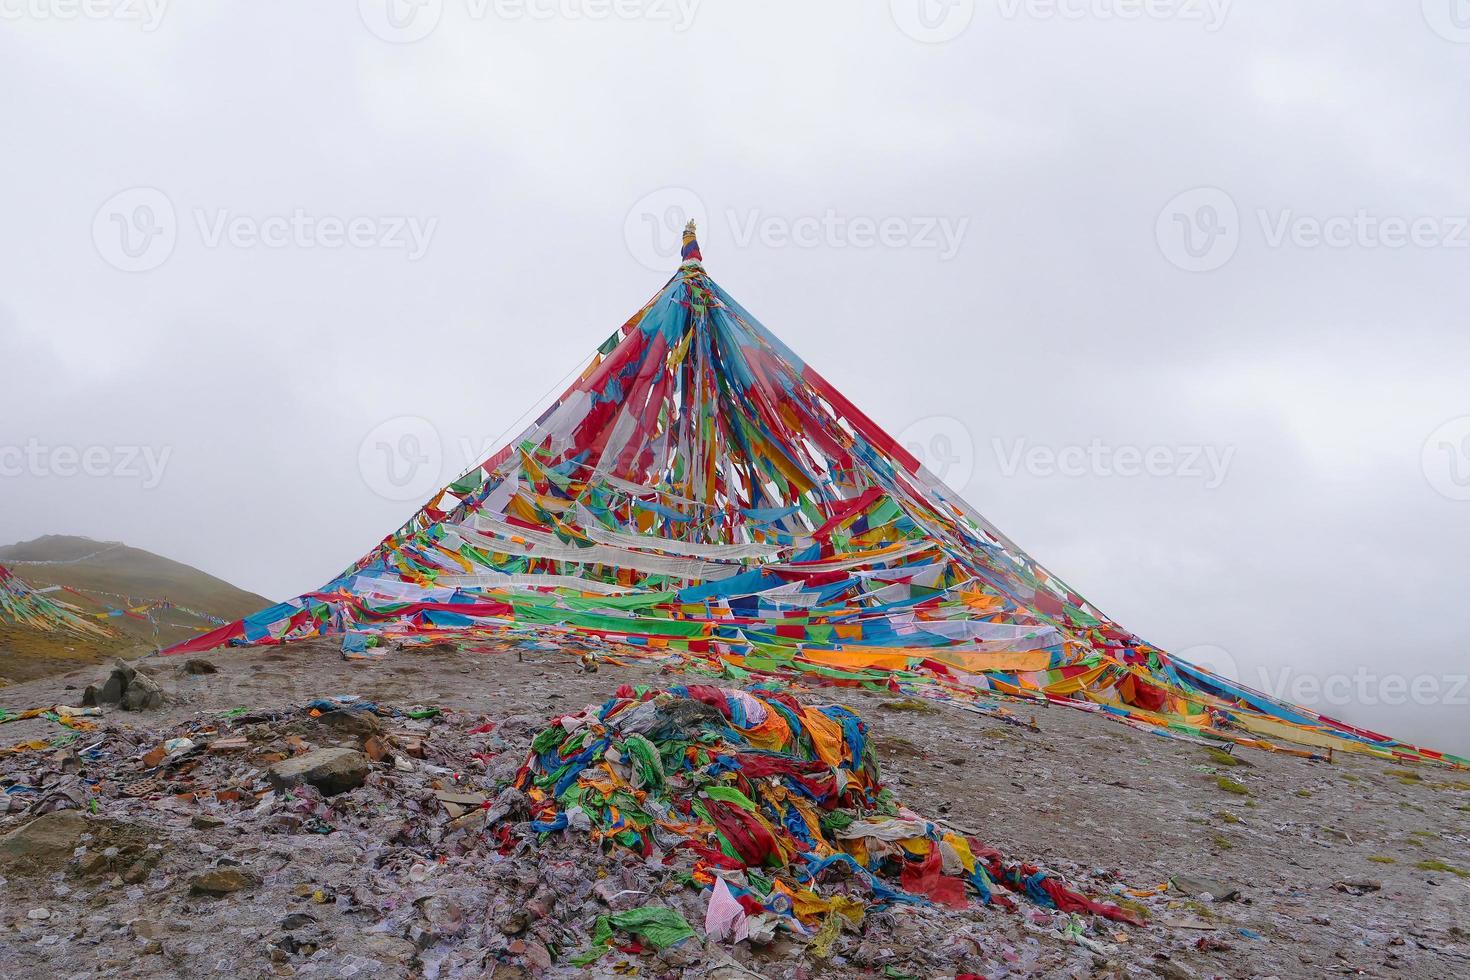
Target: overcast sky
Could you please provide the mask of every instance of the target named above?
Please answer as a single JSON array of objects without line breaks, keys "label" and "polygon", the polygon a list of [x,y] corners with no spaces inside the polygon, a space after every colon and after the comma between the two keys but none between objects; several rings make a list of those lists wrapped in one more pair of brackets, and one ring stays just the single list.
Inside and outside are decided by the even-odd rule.
[{"label": "overcast sky", "polygon": [[127,541],[280,599],[319,585],[359,556],[519,420],[659,287],[676,265],[673,229],[695,213],[709,271],[764,323],[1075,589],[1147,639],[1324,710],[1431,745],[1470,751],[1470,661],[1464,615],[1470,533],[1470,250],[1470,3],[1235,0],[825,0],[391,0],[167,4],[160,0],[0,0],[0,228],[0,542],[64,532]]}]

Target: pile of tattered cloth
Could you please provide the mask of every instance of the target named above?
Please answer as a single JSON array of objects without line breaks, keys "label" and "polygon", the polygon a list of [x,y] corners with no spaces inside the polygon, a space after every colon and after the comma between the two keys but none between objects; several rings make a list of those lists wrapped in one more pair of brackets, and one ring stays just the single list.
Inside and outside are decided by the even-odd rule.
[{"label": "pile of tattered cloth", "polygon": [[804,936],[841,927],[834,914],[856,926],[870,908],[902,903],[966,907],[972,894],[985,904],[1014,908],[1008,892],[1021,895],[1038,906],[1142,925],[1133,912],[1083,896],[1035,865],[1005,862],[999,852],[967,834],[907,810],[884,788],[863,720],[843,706],[803,706],[786,692],[693,685],[660,690],[625,685],[607,702],[557,719],[537,735],[515,784],[529,796],[535,832],[574,831],[635,852],[646,860],[672,864],[681,848],[695,855],[690,881],[710,891],[706,931],[713,936],[768,936],[779,928]]}]

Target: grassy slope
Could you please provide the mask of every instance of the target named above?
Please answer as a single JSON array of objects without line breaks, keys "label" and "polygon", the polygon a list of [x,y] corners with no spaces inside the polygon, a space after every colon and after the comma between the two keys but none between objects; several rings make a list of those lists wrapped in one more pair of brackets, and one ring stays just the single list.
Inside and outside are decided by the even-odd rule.
[{"label": "grassy slope", "polygon": [[[72,536],[52,535],[0,548],[0,561],[34,588],[62,585],[132,596],[136,601],[162,598],[230,621],[270,605],[270,601],[184,564],[136,548]],[[40,633],[0,624],[0,679],[14,681],[38,677],[141,647],[169,644],[190,637],[207,622],[173,610],[154,614],[159,623],[156,635],[154,624],[126,617],[109,618],[104,622],[119,634],[114,640],[98,641],[61,633]],[[121,606],[124,600],[62,593],[51,594],[87,612],[104,612],[108,605]],[[25,561],[72,562],[68,564],[30,565]]]}]

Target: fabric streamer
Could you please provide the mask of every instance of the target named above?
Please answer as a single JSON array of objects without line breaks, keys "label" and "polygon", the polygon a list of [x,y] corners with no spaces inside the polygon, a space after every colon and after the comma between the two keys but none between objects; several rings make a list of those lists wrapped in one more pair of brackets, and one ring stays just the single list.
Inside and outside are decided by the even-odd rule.
[{"label": "fabric streamer", "polygon": [[[532,833],[587,833],[608,847],[624,849],[644,860],[669,860],[684,851],[693,859],[692,881],[709,889],[705,928],[711,939],[742,938],[762,916],[795,934],[807,935],[834,914],[858,924],[869,908],[929,902],[962,909],[972,900],[1012,909],[1002,890],[1013,891],[1045,909],[1082,910],[1121,922],[1140,924],[1132,912],[1076,893],[1035,865],[1007,863],[996,850],[904,809],[884,786],[863,719],[842,706],[812,707],[782,692],[689,685],[660,690],[625,685],[607,702],[558,719],[537,735],[514,784],[530,799]],[[762,706],[766,721],[755,723],[747,701]],[[579,830],[568,815],[585,813],[588,824]],[[729,872],[741,875],[741,885],[731,885]]]},{"label": "fabric streamer", "polygon": [[64,632],[84,636],[102,637],[112,635],[111,631],[99,624],[88,621],[84,614],[74,606],[49,597],[33,589],[6,567],[0,564],[0,623],[9,623],[44,632]]},{"label": "fabric streamer", "polygon": [[707,910],[705,924],[706,937],[712,941],[722,941],[728,939],[738,942],[749,937],[749,923],[744,909],[732,893],[723,878],[716,874]]}]

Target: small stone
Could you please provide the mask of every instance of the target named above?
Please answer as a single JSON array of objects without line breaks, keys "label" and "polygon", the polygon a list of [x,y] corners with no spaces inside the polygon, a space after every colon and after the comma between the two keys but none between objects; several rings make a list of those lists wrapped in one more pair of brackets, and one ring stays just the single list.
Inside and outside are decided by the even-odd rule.
[{"label": "small stone", "polygon": [[88,828],[86,820],[74,810],[59,810],[44,815],[0,837],[0,866],[17,863],[43,864],[64,862],[72,857]]},{"label": "small stone", "polygon": [[186,674],[197,676],[202,675],[214,674],[218,672],[218,667],[210,661],[197,658],[191,658],[184,663],[183,669]]},{"label": "small stone", "polygon": [[[370,933],[363,938],[364,949],[373,957],[393,965],[403,965],[408,963],[417,951],[412,943],[398,936],[380,933]],[[497,975],[501,972],[497,969]]]},{"label": "small stone", "polygon": [[382,762],[392,754],[387,744],[381,737],[374,735],[364,739],[363,750],[372,762]]},{"label": "small stone", "polygon": [[[532,941],[528,945],[524,955],[527,964],[538,975],[549,969],[552,962],[550,954],[546,946],[538,941]],[[685,942],[665,950],[660,955],[671,952],[680,948],[692,944]],[[695,959],[691,959],[688,964],[692,965]],[[697,948],[694,955],[697,960]]]},{"label": "small stone", "polygon": [[84,875],[93,875],[105,870],[109,862],[103,853],[91,852],[82,856],[78,863],[78,871]]},{"label": "small stone", "polygon": [[1219,902],[1230,901],[1239,897],[1240,889],[1233,884],[1217,879],[1184,875],[1173,875],[1170,880],[1170,887],[1184,895]]},{"label": "small stone", "polygon": [[51,916],[50,910],[43,908],[36,908],[30,910],[27,914],[27,918],[34,921],[43,921],[48,920]]},{"label": "small stone", "polygon": [[1358,896],[1371,892],[1382,890],[1382,882],[1377,880],[1364,879],[1362,880],[1341,880],[1334,883],[1332,887],[1336,891],[1351,895]]},{"label": "small stone", "polygon": [[[687,939],[661,950],[657,955],[658,959],[670,966],[681,970],[689,968],[699,962],[703,951],[696,939]],[[544,969],[550,965],[549,957],[544,968],[539,962],[533,964],[539,969]],[[527,959],[528,963],[533,963],[533,958],[528,954]]]},{"label": "small stone", "polygon": [[1194,980],[1196,974],[1187,967],[1169,960],[1162,960],[1150,964],[1150,968],[1153,972],[1167,980]]},{"label": "small stone", "polygon": [[344,709],[325,712],[316,719],[318,723],[341,735],[361,741],[378,733],[381,727],[376,716],[366,710],[348,710]]},{"label": "small stone", "polygon": [[152,869],[152,863],[145,860],[140,860],[135,862],[123,873],[122,877],[124,884],[139,884],[147,878]]},{"label": "small stone", "polygon": [[259,884],[259,880],[249,873],[237,868],[217,868],[195,877],[191,882],[191,893],[218,897],[253,888]]}]

